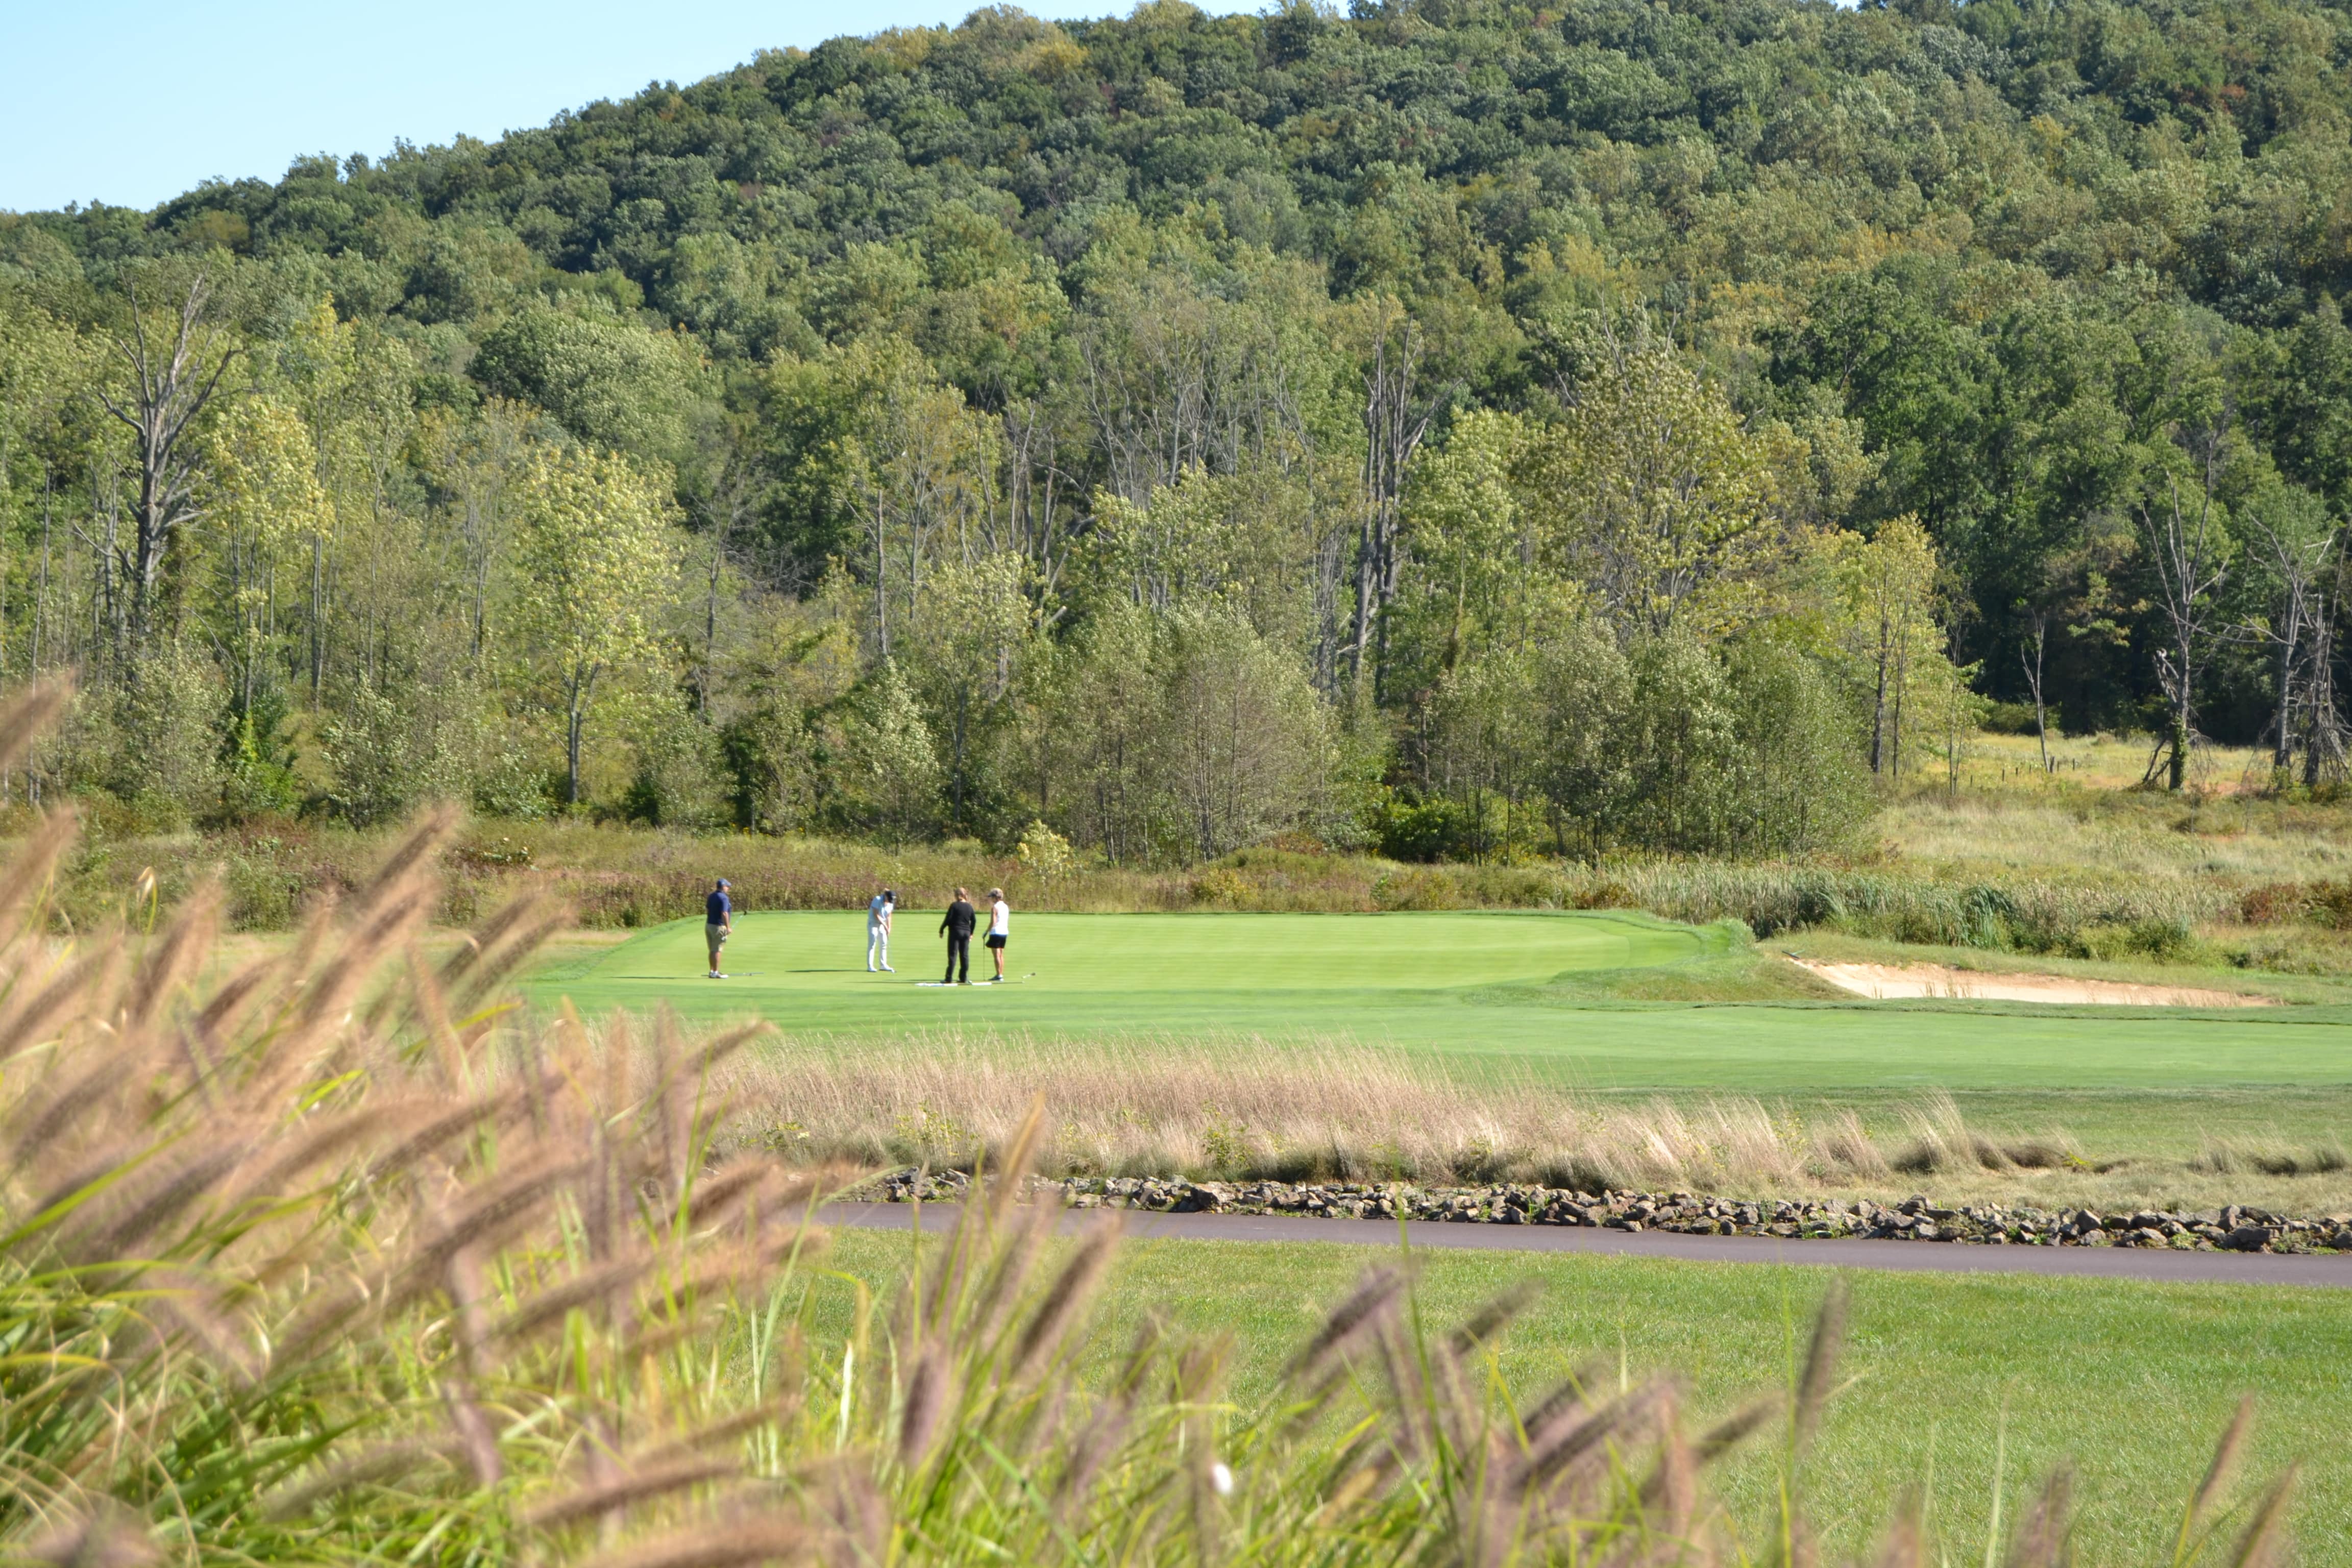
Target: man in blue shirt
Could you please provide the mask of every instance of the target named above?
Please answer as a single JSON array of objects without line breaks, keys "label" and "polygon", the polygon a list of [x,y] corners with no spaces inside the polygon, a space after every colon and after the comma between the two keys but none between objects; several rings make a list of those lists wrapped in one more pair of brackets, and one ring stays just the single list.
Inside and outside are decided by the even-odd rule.
[{"label": "man in blue shirt", "polygon": [[731,900],[730,895],[730,882],[723,878],[719,879],[706,901],[706,942],[709,957],[709,978],[722,978],[719,963],[722,947],[731,934]]}]

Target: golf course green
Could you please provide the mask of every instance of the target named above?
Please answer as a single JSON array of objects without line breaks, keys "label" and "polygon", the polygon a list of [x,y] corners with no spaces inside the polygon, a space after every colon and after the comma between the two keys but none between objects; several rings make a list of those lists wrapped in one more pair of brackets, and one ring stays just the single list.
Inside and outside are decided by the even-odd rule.
[{"label": "golf course green", "polygon": [[[2211,1011],[1949,1002],[1639,1002],[1611,999],[1605,981],[1721,966],[1747,951],[1747,935],[1735,925],[1689,927],[1631,912],[1414,912],[1360,915],[1219,913],[1016,916],[1005,985],[941,986],[936,915],[904,914],[893,949],[896,974],[866,973],[861,911],[742,914],[726,954],[729,979],[706,980],[698,921],[654,927],[600,954],[540,971],[529,989],[541,1005],[566,996],[586,1014],[667,1007],[691,1020],[761,1017],[792,1035],[851,1039],[930,1032],[1048,1039],[1155,1038],[1360,1043],[1443,1053],[1472,1071],[1489,1065],[1587,1089],[1716,1089],[1759,1093],[1917,1089],[2235,1089],[2352,1084],[2352,1008],[2308,1006]],[[974,978],[991,972],[987,952],[974,944]]]}]

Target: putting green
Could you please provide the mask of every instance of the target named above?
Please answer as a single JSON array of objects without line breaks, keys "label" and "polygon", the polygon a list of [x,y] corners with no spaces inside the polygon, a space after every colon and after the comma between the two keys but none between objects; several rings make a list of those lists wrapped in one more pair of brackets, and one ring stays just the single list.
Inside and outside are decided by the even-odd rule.
[{"label": "putting green", "polygon": [[[891,975],[866,972],[862,911],[752,913],[739,917],[723,981],[705,980],[699,921],[656,927],[591,960],[543,971],[529,987],[541,1002],[567,995],[585,1012],[669,1006],[691,1019],[761,1016],[792,1034],[854,1039],[937,1030],[1050,1038],[1184,1037],[1289,1043],[1349,1040],[1444,1053],[1472,1070],[1500,1067],[1591,1089],[1716,1088],[1759,1092],[1937,1087],[2029,1089],[2352,1084],[2352,1010],[2314,1007],[2205,1012],[1950,1003],[1601,1003],[1553,984],[1602,973],[1718,962],[1745,942],[1736,926],[1686,927],[1629,912],[1016,915],[1004,986],[940,987],[936,912],[901,916]],[[987,951],[974,945],[974,978],[990,973]]]}]

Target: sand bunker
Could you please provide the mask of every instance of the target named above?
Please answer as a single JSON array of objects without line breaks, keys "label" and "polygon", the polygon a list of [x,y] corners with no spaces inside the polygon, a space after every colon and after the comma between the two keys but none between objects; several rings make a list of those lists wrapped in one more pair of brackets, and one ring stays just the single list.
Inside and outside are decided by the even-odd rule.
[{"label": "sand bunker", "polygon": [[1936,964],[1891,965],[1858,963],[1832,963],[1790,957],[1792,962],[1851,993],[1875,999],[1918,998],[1990,999],[2050,1003],[2166,1006],[2233,1007],[2272,1005],[2274,999],[2215,990],[2164,986],[2048,975],[1984,973]]}]

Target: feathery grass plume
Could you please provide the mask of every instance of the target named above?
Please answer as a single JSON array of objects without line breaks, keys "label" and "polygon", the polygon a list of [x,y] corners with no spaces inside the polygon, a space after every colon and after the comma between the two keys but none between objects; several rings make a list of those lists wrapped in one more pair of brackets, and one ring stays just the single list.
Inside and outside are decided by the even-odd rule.
[{"label": "feathery grass plume", "polygon": [[662,1467],[677,1461],[691,1454],[736,1441],[761,1427],[788,1426],[802,1407],[801,1391],[794,1388],[776,1403],[755,1405],[667,1437],[637,1454],[635,1460],[644,1467]]},{"label": "feathery grass plume", "polygon": [[1536,1281],[1525,1280],[1514,1283],[1478,1310],[1474,1316],[1450,1332],[1447,1342],[1450,1351],[1455,1357],[1465,1357],[1484,1347],[1531,1304],[1541,1289]]},{"label": "feathery grass plume", "polygon": [[520,1342],[561,1322],[571,1311],[604,1300],[642,1276],[656,1260],[650,1250],[625,1257],[591,1264],[560,1283],[546,1288],[522,1300],[509,1316],[488,1331],[489,1339],[502,1342]]},{"label": "feathery grass plume", "polygon": [[2287,1547],[2286,1514],[2300,1471],[2300,1464],[2291,1464],[2263,1496],[2231,1556],[2230,1568],[2270,1568],[2283,1558]]},{"label": "feathery grass plume", "polygon": [[2180,1568],[2197,1554],[2200,1529],[2211,1510],[2218,1506],[2236,1470],[2252,1427],[2254,1412],[2252,1396],[2242,1397],[2219,1440],[2209,1468],[2185,1509],[2174,1552],[2174,1568]]},{"label": "feathery grass plume", "polygon": [[1010,1373],[1015,1379],[1029,1375],[1058,1346],[1092,1296],[1108,1267],[1121,1236],[1121,1218],[1115,1211],[1099,1214],[1062,1270],[1056,1275],[1022,1331],[1010,1363]]},{"label": "feathery grass plume", "polygon": [[1012,1142],[1000,1157],[993,1190],[989,1201],[989,1223],[992,1228],[1002,1225],[1012,1205],[1022,1196],[1042,1139],[1045,1119],[1044,1093],[1034,1095],[1029,1109],[1014,1132]]},{"label": "feathery grass plume", "polygon": [[737,1474],[740,1467],[731,1461],[708,1458],[681,1458],[646,1464],[603,1481],[547,1498],[523,1510],[522,1521],[534,1529],[553,1530],[614,1513],[645,1500],[699,1486]]},{"label": "feathery grass plume", "polygon": [[222,900],[217,883],[207,881],[179,904],[162,938],[150,945],[140,960],[131,981],[124,1021],[126,1030],[143,1030],[153,1023],[163,1002],[184,984],[211,947],[217,932]]},{"label": "feathery grass plume", "polygon": [[778,1517],[762,1517],[741,1522],[705,1524],[642,1541],[585,1559],[576,1568],[743,1568],[751,1563],[804,1561],[813,1543],[810,1531],[796,1522]]},{"label": "feathery grass plume", "polygon": [[1769,1396],[1751,1403],[1705,1433],[1695,1448],[1695,1457],[1700,1465],[1711,1464],[1769,1423],[1780,1408],[1781,1402],[1778,1396]]},{"label": "feathery grass plume", "polygon": [[898,1452],[900,1464],[910,1468],[920,1465],[930,1450],[948,1406],[953,1402],[953,1374],[949,1346],[936,1339],[918,1352],[908,1370],[898,1432]]},{"label": "feathery grass plume", "polygon": [[43,680],[22,689],[0,708],[0,772],[15,766],[37,738],[53,726],[73,692],[70,683],[61,680]]},{"label": "feathery grass plume", "polygon": [[1656,1418],[1660,1433],[1656,1460],[1640,1492],[1644,1532],[1654,1531],[1679,1544],[1688,1531],[1698,1505],[1696,1453],[1683,1433],[1680,1399],[1670,1387],[1662,1394]]},{"label": "feathery grass plume", "polygon": [[1346,1356],[1357,1344],[1378,1331],[1378,1326],[1391,1315],[1409,1281],[1405,1269],[1395,1265],[1378,1264],[1368,1267],[1353,1291],[1328,1313],[1312,1339],[1296,1354],[1286,1375],[1295,1384],[1305,1384],[1315,1381],[1337,1361]]},{"label": "feathery grass plume", "polygon": [[410,1437],[382,1442],[356,1449],[297,1482],[287,1484],[263,1495],[255,1506],[258,1518],[271,1522],[291,1521],[309,1513],[319,1502],[360,1487],[393,1481],[428,1467],[447,1464],[458,1457],[447,1438]]},{"label": "feathery grass plume", "polygon": [[[1042,1199],[1022,1205],[1017,1220],[1007,1222],[992,1203],[987,1223],[997,1240],[986,1267],[980,1271],[978,1287],[970,1307],[970,1331],[980,1343],[996,1343],[1032,1274],[1045,1240],[1052,1232],[1062,1210],[1058,1198],[1049,1201]],[[999,1176],[1000,1189],[1005,1178]]]},{"label": "feathery grass plume", "polygon": [[1843,1350],[1848,1318],[1850,1296],[1846,1281],[1842,1277],[1832,1279],[1815,1317],[1805,1361],[1798,1381],[1791,1410],[1791,1447],[1800,1453],[1815,1433],[1833,1386],[1837,1361]]},{"label": "feathery grass plume", "polygon": [[2053,1468],[2033,1503],[2020,1521],[2005,1559],[2006,1568],[2061,1568],[2069,1561],[2074,1519],[2074,1474],[2070,1466],[2063,1464]]},{"label": "feathery grass plume", "polygon": [[1927,1568],[1927,1553],[1925,1495],[1916,1488],[1908,1488],[1898,1500],[1882,1542],[1869,1560],[1869,1568]]},{"label": "feathery grass plume", "polygon": [[109,1500],[101,1501],[86,1512],[33,1538],[23,1548],[26,1558],[58,1568],[150,1568],[163,1556],[151,1536],[127,1510]]}]

